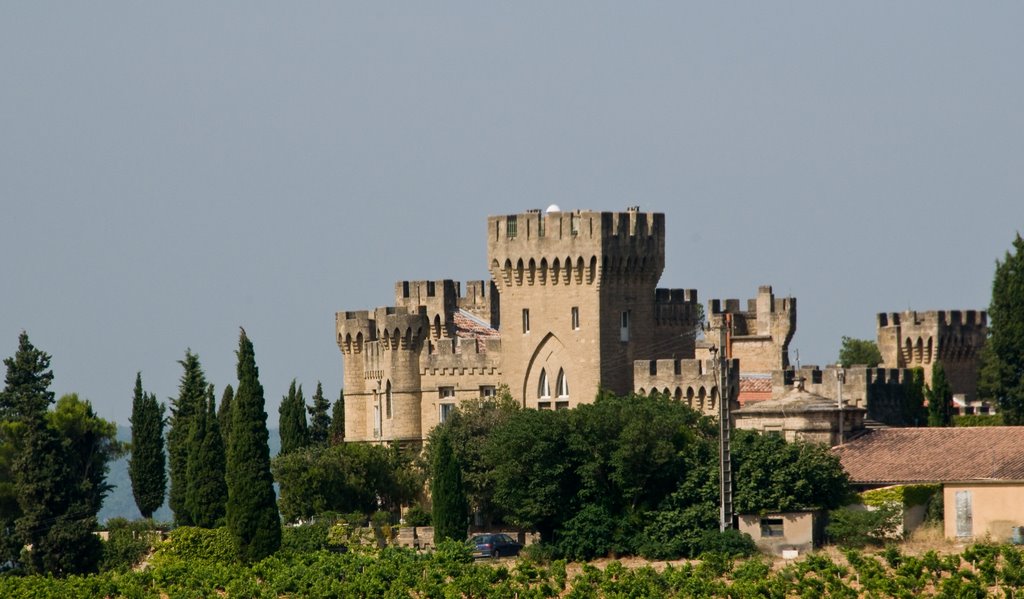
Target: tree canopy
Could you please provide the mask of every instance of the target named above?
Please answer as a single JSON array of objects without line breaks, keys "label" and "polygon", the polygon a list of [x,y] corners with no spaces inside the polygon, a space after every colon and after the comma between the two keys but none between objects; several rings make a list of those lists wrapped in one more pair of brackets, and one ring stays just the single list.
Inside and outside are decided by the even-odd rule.
[{"label": "tree canopy", "polygon": [[1013,244],[1013,252],[1007,251],[1003,261],[997,261],[993,282],[991,302],[988,311],[989,335],[982,357],[982,366],[979,379],[979,394],[984,398],[992,399],[996,401],[1007,425],[1024,425],[1024,241],[1018,232]]},{"label": "tree canopy", "polygon": [[844,367],[849,367],[853,365],[865,365],[873,368],[882,362],[882,357],[876,342],[871,340],[858,339],[846,336],[843,336],[839,353],[839,363]]},{"label": "tree canopy", "polygon": [[946,427],[952,425],[953,407],[952,390],[941,362],[936,362],[933,367],[930,387],[925,390],[928,402],[928,425],[932,427]]},{"label": "tree canopy", "polygon": [[137,506],[143,518],[151,518],[153,514],[164,502],[167,481],[163,434],[164,418],[164,407],[158,403],[155,395],[145,393],[142,384],[141,373],[137,373],[132,404],[131,427],[131,454],[128,465],[133,494]]}]

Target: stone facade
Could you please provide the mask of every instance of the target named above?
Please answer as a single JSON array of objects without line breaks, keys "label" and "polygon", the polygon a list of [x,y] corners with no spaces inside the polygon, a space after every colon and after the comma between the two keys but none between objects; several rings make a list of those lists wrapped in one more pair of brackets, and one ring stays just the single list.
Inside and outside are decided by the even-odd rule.
[{"label": "stone facade", "polygon": [[[680,360],[664,359],[662,360],[642,360],[634,362],[634,382],[638,393],[660,392],[671,398],[686,402],[691,408],[706,414],[717,415],[719,411],[719,399],[720,395],[718,375],[714,368],[714,362],[709,359]],[[733,359],[727,368],[729,379],[727,388],[730,389],[732,405],[736,407],[739,385],[740,361]]]},{"label": "stone facade", "polygon": [[877,317],[878,344],[885,368],[923,368],[926,383],[930,383],[932,370],[936,362],[942,362],[953,393],[964,402],[972,402],[977,399],[976,384],[981,352],[987,337],[987,315],[985,311],[965,310],[924,311],[909,311],[894,313],[880,313]]},{"label": "stone facade", "polygon": [[827,398],[806,389],[800,380],[797,385],[779,398],[748,404],[733,413],[735,428],[783,436],[788,442],[801,441],[820,443],[835,446],[862,430],[866,410],[861,407],[851,406],[844,401],[841,411],[837,400]]},{"label": "stone facade", "polygon": [[747,310],[741,310],[739,299],[711,300],[709,304],[708,320],[711,329],[717,330],[724,327],[726,334],[727,357],[740,359],[744,373],[768,373],[789,367],[789,345],[796,331],[796,298],[775,298],[771,286],[760,286],[757,297],[747,301]]},{"label": "stone facade", "polygon": [[[634,391],[637,372],[650,372],[650,360],[676,361],[692,377],[664,386],[685,393],[693,385],[695,403],[703,388],[707,398],[718,395],[717,387],[694,358],[699,309],[696,290],[656,288],[665,263],[665,215],[630,209],[625,212],[538,211],[487,218],[488,260],[491,280],[468,282],[464,296],[457,281],[405,281],[395,284],[395,305],[372,310],[340,312],[336,315],[336,334],[345,364],[346,441],[421,442],[459,401],[493,393],[501,385],[507,385],[514,398],[527,408],[562,409],[593,401],[600,385],[620,394]],[[712,412],[712,401],[706,401],[706,411]]]},{"label": "stone facade", "polygon": [[839,367],[831,364],[823,369],[815,365],[804,365],[799,370],[791,369],[772,372],[772,397],[781,397],[795,388],[797,382],[802,380],[806,389],[833,402],[838,401],[841,386],[844,404],[867,410],[867,418],[893,426],[919,426],[925,423],[908,421],[903,407],[907,385],[911,382],[911,372],[907,369],[855,366],[843,368],[843,384],[839,383]]}]

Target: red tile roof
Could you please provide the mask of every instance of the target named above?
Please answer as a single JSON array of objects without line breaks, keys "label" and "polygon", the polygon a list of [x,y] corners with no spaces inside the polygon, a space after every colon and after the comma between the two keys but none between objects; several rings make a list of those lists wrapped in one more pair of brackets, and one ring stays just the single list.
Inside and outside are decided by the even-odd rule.
[{"label": "red tile roof", "polygon": [[496,338],[501,336],[496,329],[490,327],[488,323],[462,310],[453,313],[453,322],[455,326],[457,336],[465,338]]},{"label": "red tile roof", "polygon": [[740,389],[740,393],[772,393],[772,379],[769,377],[757,376],[759,377],[745,376],[741,375],[739,383]]},{"label": "red tile roof", "polygon": [[1024,427],[1008,427],[919,428],[889,428],[873,430],[833,450],[839,455],[842,464],[854,484],[926,483],[993,480],[1024,481]]}]

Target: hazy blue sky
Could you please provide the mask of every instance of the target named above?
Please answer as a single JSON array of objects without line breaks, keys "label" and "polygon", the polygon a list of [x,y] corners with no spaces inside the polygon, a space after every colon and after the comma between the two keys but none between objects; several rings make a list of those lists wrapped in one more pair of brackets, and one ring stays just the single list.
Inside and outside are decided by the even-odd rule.
[{"label": "hazy blue sky", "polygon": [[341,359],[333,335],[334,311],[390,304],[396,279],[486,278],[485,216],[559,204],[564,209],[622,210],[629,204],[666,213],[669,236],[663,286],[699,288],[700,297],[752,297],[761,283],[799,299],[799,327],[794,343],[804,364],[833,361],[842,335],[874,338],[876,311],[986,307],[993,269],[1024,220],[1024,3],[994,2],[509,3],[247,3],[2,2],[0,14],[0,356],[13,355],[21,329],[53,357],[57,393],[76,391],[93,401],[102,415],[127,424],[135,371],[162,400],[176,394],[183,351],[193,348],[219,392],[234,376],[239,325],[253,338],[272,421],[290,380],[296,376],[310,394],[318,378],[335,399],[341,383]]}]

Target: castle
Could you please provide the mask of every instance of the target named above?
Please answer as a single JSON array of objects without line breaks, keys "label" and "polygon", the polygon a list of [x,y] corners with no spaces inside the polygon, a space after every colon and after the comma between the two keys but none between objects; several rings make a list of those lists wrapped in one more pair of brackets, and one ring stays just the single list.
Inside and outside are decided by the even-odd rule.
[{"label": "castle", "polygon": [[[707,317],[711,328],[725,331],[721,348],[699,338],[702,312],[696,290],[657,288],[665,263],[665,215],[642,212],[635,206],[624,212],[562,211],[555,207],[487,218],[489,281],[469,281],[464,288],[454,280],[397,282],[394,306],[336,313],[337,342],[344,358],[346,441],[391,442],[415,446],[463,400],[494,395],[503,384],[525,409],[565,409],[593,401],[600,386],[616,393],[660,391],[708,414],[717,414],[723,397],[716,368],[718,350],[729,359],[726,400],[734,407],[743,396],[755,401],[783,393],[794,383],[787,349],[796,329],[796,298],[775,298],[770,286],[763,286],[743,311],[738,300],[711,300]],[[879,343],[892,374],[850,374],[846,398],[871,413],[871,392],[878,380],[902,382],[902,369],[921,364],[928,367],[941,356],[956,390],[966,385],[984,336],[985,313],[945,312],[879,316]],[[806,372],[828,398],[820,370]]]}]

